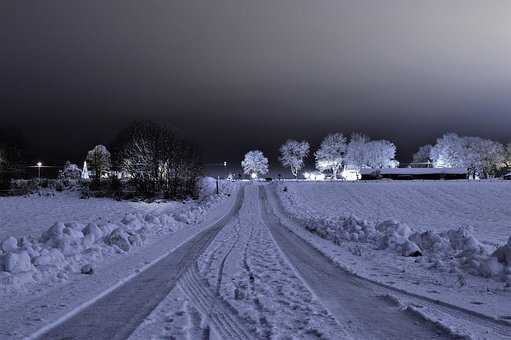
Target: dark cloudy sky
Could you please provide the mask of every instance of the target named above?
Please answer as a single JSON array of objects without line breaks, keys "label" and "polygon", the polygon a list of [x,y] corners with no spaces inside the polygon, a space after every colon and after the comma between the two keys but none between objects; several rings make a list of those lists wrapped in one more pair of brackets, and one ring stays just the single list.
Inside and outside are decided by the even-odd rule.
[{"label": "dark cloudy sky", "polygon": [[0,113],[2,126],[21,125],[39,158],[59,160],[69,158],[77,161],[96,143],[107,143],[118,129],[134,118],[148,118],[168,123],[202,147],[206,162],[229,160],[239,162],[243,152],[256,147],[274,156],[279,144],[289,137],[307,139],[316,144],[326,133],[362,131],[376,138],[386,138],[398,143],[401,158],[406,160],[419,145],[434,141],[437,135],[449,131],[494,138],[504,142],[511,141],[511,2],[506,0],[438,0],[420,1],[398,0],[338,0],[334,1],[286,0],[190,0],[180,1],[86,0],[33,1],[5,0],[0,2]]}]

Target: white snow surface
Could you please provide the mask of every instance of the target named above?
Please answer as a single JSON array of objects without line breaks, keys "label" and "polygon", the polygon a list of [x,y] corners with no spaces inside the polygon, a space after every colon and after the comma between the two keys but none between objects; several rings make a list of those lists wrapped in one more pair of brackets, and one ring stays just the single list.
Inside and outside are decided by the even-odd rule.
[{"label": "white snow surface", "polygon": [[495,246],[504,244],[511,235],[511,182],[503,181],[371,181],[367,182],[286,182],[288,192],[286,196],[297,209],[301,216],[320,216],[332,218],[342,218],[351,216],[374,223],[393,220],[406,224],[416,230],[441,232],[466,226],[473,228],[473,235],[481,242]]},{"label": "white snow surface", "polygon": [[[419,210],[418,205],[414,210],[405,212],[399,205],[405,193],[410,194],[419,191],[423,194],[428,191],[443,192],[443,200],[447,200],[446,196],[455,196],[452,190],[467,191],[471,188],[486,193],[486,199],[499,199],[498,193],[491,197],[490,192],[499,192],[509,187],[502,183],[488,182],[476,183],[477,187],[469,187],[473,183],[393,182],[389,183],[360,183],[355,185],[334,183],[289,183],[277,185],[275,189],[285,212],[281,217],[291,229],[337,263],[360,276],[409,292],[451,304],[467,310],[473,310],[496,319],[510,320],[509,309],[511,298],[510,276],[511,272],[511,244],[502,230],[493,234],[499,236],[501,246],[495,251],[495,246],[480,243],[469,228],[449,229],[437,222],[438,228],[424,232],[420,228],[415,232],[415,225],[406,225],[397,221],[371,222],[379,219],[369,217],[371,203],[384,202],[386,197],[398,206],[385,205],[395,217],[398,213],[413,220],[412,212]],[[358,212],[370,220],[361,220],[341,213],[355,210],[342,206],[350,201],[346,192],[355,193],[354,206],[359,208]],[[419,257],[404,257],[403,246],[409,242],[418,245],[423,254]],[[423,207],[439,207],[422,196]],[[441,219],[444,215],[429,211],[431,221],[435,216]],[[362,195],[369,206],[364,208],[360,200]],[[451,202],[465,208],[469,203]],[[428,210],[420,212],[420,216],[427,216]],[[369,188],[375,189],[370,199]],[[408,201],[402,204],[412,209]],[[490,218],[490,211],[483,216]],[[333,193],[339,193],[336,201]],[[452,212],[454,216],[459,216],[459,212]],[[448,221],[455,224],[454,217]],[[355,192],[360,188],[362,193]],[[332,200],[327,201],[324,195]],[[387,195],[383,194],[386,187]]]},{"label": "white snow surface", "polygon": [[209,284],[241,317],[259,338],[278,339],[294,338],[298,339],[315,338],[333,339],[342,335],[347,338],[345,332],[306,287],[280,253],[261,217],[257,186],[247,186],[244,203],[236,220],[222,229],[218,236],[199,260],[200,273],[206,278]]},{"label": "white snow surface", "polygon": [[81,199],[78,192],[57,192],[50,196],[40,196],[36,194],[27,196],[0,197],[0,241],[9,236],[19,237],[32,235],[36,237],[57,221],[68,222],[74,221],[85,225],[89,223],[99,223],[103,221],[110,221],[119,220],[127,213],[149,213],[155,209],[162,210],[175,208],[179,207],[179,202],[153,203],[122,201],[117,201],[107,198],[99,198]]},{"label": "white snow surface", "polygon": [[[23,291],[31,286],[53,281],[65,281],[71,272],[81,272],[84,267],[86,272],[93,272],[93,264],[98,265],[107,257],[128,252],[135,247],[142,247],[148,238],[152,239],[159,235],[171,233],[190,225],[197,224],[202,220],[205,212],[228,195],[232,188],[232,183],[223,182],[223,194],[218,196],[214,195],[205,196],[199,201],[144,203],[118,202],[113,200],[101,199],[76,200],[68,193],[54,197],[35,197],[15,198],[20,209],[4,209],[5,214],[19,222],[34,216],[28,213],[32,211],[31,207],[34,200],[39,203],[38,209],[49,208],[46,212],[38,211],[37,220],[46,221],[62,217],[66,219],[49,224],[39,235],[35,234],[18,237],[9,236],[0,241],[0,291]],[[65,207],[61,212],[58,207],[61,204]],[[106,212],[106,217],[95,215]],[[85,213],[94,212],[92,216]],[[52,214],[58,210],[57,216]],[[59,215],[66,213],[70,215]]]},{"label": "white snow surface", "polygon": [[[18,240],[17,249],[1,256],[27,252],[31,270],[17,273],[4,271],[0,271],[0,313],[0,338],[25,338],[45,325],[72,313],[78,307],[95,299],[106,291],[124,282],[132,276],[158,260],[225,214],[232,205],[232,194],[237,185],[225,182],[222,188],[223,195],[209,197],[199,202],[176,203],[171,210],[156,206],[147,214],[137,214],[129,213],[117,220],[84,226],[80,222],[56,223],[40,237],[23,237]],[[173,217],[178,213],[189,218],[189,224],[184,221],[178,221]],[[83,267],[89,265],[94,269],[92,274],[83,274]],[[66,247],[71,244],[69,255],[64,255]],[[123,245],[129,244],[128,252],[121,249]],[[28,247],[35,252],[27,251]]]},{"label": "white snow surface", "polygon": [[[233,337],[222,337],[221,331],[214,322],[214,316],[220,310],[231,315],[223,319],[235,319],[239,323],[230,327],[243,327],[250,332],[251,336],[247,338],[274,339],[326,339],[351,338],[307,288],[283,256],[262,219],[257,185],[248,185],[245,189],[245,197],[239,214],[225,225],[203,255],[199,259],[197,267],[193,269],[191,275],[185,275],[180,282],[181,289],[175,289],[131,336],[130,340],[141,339],[182,338],[195,339],[200,338],[221,339]],[[213,309],[201,309],[199,305],[208,306]],[[205,331],[209,336],[203,337]]]}]

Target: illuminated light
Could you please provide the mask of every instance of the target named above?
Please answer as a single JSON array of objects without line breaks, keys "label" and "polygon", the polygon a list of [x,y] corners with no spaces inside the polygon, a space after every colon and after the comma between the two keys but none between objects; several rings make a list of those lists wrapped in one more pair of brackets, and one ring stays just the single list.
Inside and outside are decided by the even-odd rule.
[{"label": "illuminated light", "polygon": [[251,178],[254,179],[258,178],[257,177],[257,172],[256,174],[255,172],[251,174]]},{"label": "illuminated light", "polygon": [[305,172],[303,175],[305,179],[309,179],[310,177],[310,173],[309,172]]},{"label": "illuminated light", "polygon": [[37,167],[42,167],[42,162],[39,162],[35,165],[37,165]]},{"label": "illuminated light", "polygon": [[326,176],[322,173],[318,172],[314,172],[309,174],[309,180],[317,181],[321,181],[325,180]]},{"label": "illuminated light", "polygon": [[81,177],[83,180],[89,180],[90,178],[87,166],[87,162],[85,160],[84,162],[83,168],[82,172]]},{"label": "illuminated light", "polygon": [[355,181],[360,179],[361,177],[360,172],[356,170],[343,170],[341,174],[342,178],[348,181]]}]

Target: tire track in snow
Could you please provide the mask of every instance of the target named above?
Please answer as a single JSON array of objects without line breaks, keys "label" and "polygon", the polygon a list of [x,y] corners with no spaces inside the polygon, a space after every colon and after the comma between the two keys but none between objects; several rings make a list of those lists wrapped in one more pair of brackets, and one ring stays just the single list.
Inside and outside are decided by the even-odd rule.
[{"label": "tire track in snow", "polygon": [[263,186],[259,188],[263,219],[270,230],[277,245],[304,282],[341,325],[345,325],[355,339],[400,339],[404,337],[408,339],[449,339],[453,336],[446,333],[444,329],[433,324],[427,324],[415,314],[408,313],[377,297],[374,290],[365,282],[345,271],[333,263],[322,254],[281,224],[276,216],[272,212]]},{"label": "tire track in snow", "polygon": [[239,217],[237,219],[237,223],[234,227],[236,234],[236,238],[234,242],[229,249],[223,258],[220,264],[218,271],[217,277],[216,294],[220,296],[220,292],[222,281],[225,263],[227,259],[230,255],[238,243],[240,239],[241,223]]},{"label": "tire track in snow", "polygon": [[[255,227],[251,226],[248,239],[244,247],[243,254],[243,267],[249,276],[249,283],[250,287],[251,295],[257,296],[257,291],[255,285],[255,276],[249,264],[248,257],[249,248],[254,236],[254,228]],[[263,313],[264,309],[260,302],[256,296],[253,300],[256,311],[258,314],[258,319],[261,324],[261,326],[265,329],[264,334],[265,338],[271,339],[272,333],[272,326]]]},{"label": "tire track in snow", "polygon": [[[268,188],[262,194],[266,200],[271,194],[273,205],[266,201],[265,207],[266,211],[278,226],[277,227],[297,238],[326,258],[330,262],[340,270],[344,272],[355,280],[375,291],[381,291],[376,295],[379,297],[387,295],[392,295],[397,297],[401,300],[406,301],[407,305],[398,307],[405,310],[409,313],[417,316],[428,322],[436,324],[441,328],[446,329],[439,321],[448,321],[464,332],[467,325],[470,325],[469,333],[475,325],[479,334],[489,334],[482,337],[485,339],[511,339],[511,323],[503,320],[498,320],[480,313],[441,301],[417,294],[408,292],[402,289],[356,275],[347,271],[333,262],[291,230],[280,223],[279,217],[277,217],[271,209],[275,209],[282,212],[284,209],[276,194],[272,188]],[[293,216],[285,216],[289,219],[300,226],[301,220]],[[429,315],[436,315],[433,321]]]},{"label": "tire track in snow", "polygon": [[117,339],[126,339],[173,289],[180,278],[205,250],[225,224],[229,222],[239,210],[243,201],[244,187],[242,186],[237,193],[236,200],[229,213],[212,225],[199,233],[172,252],[131,279],[90,304],[76,310],[69,316],[47,330],[41,331],[29,338],[42,339],[71,339],[75,340],[86,339],[104,340]]},{"label": "tire track in snow", "polygon": [[192,265],[184,274],[179,284],[184,293],[207,320],[222,339],[246,339],[248,340],[255,339],[247,329],[243,326],[243,322],[239,318],[234,310],[217,295],[209,286],[200,275],[198,269],[197,265]]}]

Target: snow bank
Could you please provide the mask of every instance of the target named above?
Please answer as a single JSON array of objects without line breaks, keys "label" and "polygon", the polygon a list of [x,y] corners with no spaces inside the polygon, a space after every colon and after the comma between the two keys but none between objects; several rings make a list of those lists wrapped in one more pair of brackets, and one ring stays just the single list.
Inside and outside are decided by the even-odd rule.
[{"label": "snow bank", "polygon": [[[327,217],[302,214],[297,220],[308,230],[339,245],[344,241],[368,243],[378,250],[391,250],[402,256],[424,257],[417,262],[432,262],[431,268],[440,268],[452,271],[460,269],[474,275],[503,280],[511,283],[511,236],[505,245],[492,252],[473,235],[473,229],[469,227],[462,227],[441,232],[427,231],[418,231],[403,223],[393,220],[389,220],[378,223],[371,223],[353,216],[347,217]],[[284,207],[291,215],[297,215],[292,213],[297,207],[291,202],[295,200],[284,197],[285,193],[279,190],[279,194]]]},{"label": "snow bank", "polygon": [[[98,223],[90,223],[86,225],[78,222],[56,222],[38,237],[32,236],[17,238],[11,236],[4,239],[0,244],[0,289],[5,288],[20,289],[25,283],[67,279],[69,273],[93,274],[94,270],[92,264],[100,262],[107,256],[130,252],[133,248],[143,246],[147,239],[161,234],[174,232],[191,224],[199,223],[206,211],[229,195],[215,196],[199,202],[188,202],[182,206],[177,213],[175,209],[158,213],[153,212],[145,214],[139,213],[128,213],[118,222],[105,221]],[[233,188],[229,187],[229,193]],[[178,214],[179,219],[175,218]]]},{"label": "snow bank", "polygon": [[[98,225],[91,223],[86,226],[77,222],[66,223],[57,222],[45,231],[39,238],[25,237],[18,239],[10,237],[2,242],[0,257],[0,273],[4,272],[8,273],[8,279],[0,280],[0,285],[17,287],[27,281],[17,279],[20,274],[30,273],[36,281],[43,281],[47,279],[65,279],[69,272],[91,273],[91,262],[97,262],[111,254],[128,252],[133,247],[142,246],[147,234],[156,232],[162,229],[156,227],[154,220],[145,218],[141,215],[127,214],[121,223],[116,224],[108,222]],[[172,220],[174,225],[172,229],[177,229],[178,221]],[[166,218],[167,223],[172,221]],[[6,274],[0,275],[5,278]]]}]

